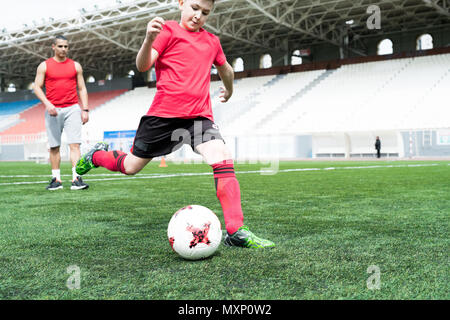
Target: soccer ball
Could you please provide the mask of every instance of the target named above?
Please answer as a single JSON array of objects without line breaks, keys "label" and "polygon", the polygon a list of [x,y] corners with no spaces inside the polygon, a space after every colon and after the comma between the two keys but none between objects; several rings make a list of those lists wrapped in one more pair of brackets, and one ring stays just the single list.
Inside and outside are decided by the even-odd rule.
[{"label": "soccer ball", "polygon": [[203,206],[197,205],[190,205],[181,209],[174,213],[169,223],[167,232],[170,244],[173,250],[182,257],[189,260],[196,260],[206,258],[210,256],[217,250],[222,238],[221,224],[217,216],[209,209]]}]

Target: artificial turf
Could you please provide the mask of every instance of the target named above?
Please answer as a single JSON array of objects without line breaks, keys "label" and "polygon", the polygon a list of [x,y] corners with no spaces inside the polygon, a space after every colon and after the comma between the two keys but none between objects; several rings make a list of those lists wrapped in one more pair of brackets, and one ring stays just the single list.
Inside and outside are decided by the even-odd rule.
[{"label": "artificial turf", "polygon": [[[0,299],[218,299],[272,299],[276,300],[325,299],[449,299],[449,277],[450,163],[445,161],[332,161],[280,162],[278,172],[272,175],[260,175],[261,164],[237,163],[235,167],[240,184],[245,221],[252,231],[275,242],[277,248],[262,250],[231,248],[221,245],[213,257],[199,261],[185,261],[172,251],[167,238],[167,225],[173,213],[188,204],[201,204],[216,212],[224,227],[220,204],[216,196],[210,167],[204,164],[168,164],[168,168],[159,168],[156,162],[150,164],[139,174],[133,177],[113,175],[101,168],[90,171],[83,179],[91,186],[88,190],[70,191],[70,165],[63,162],[62,169],[64,189],[51,192],[44,189],[49,180],[49,166],[27,162],[0,162]],[[79,267],[79,289],[69,289],[67,281],[71,279],[70,266]],[[377,280],[378,287],[369,289],[374,273],[368,272],[370,266],[378,267]]]}]

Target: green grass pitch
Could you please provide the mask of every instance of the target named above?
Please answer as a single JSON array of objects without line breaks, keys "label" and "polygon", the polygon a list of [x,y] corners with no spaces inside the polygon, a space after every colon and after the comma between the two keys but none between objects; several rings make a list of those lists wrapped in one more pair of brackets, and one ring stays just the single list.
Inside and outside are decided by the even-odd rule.
[{"label": "green grass pitch", "polygon": [[[158,162],[151,163],[136,177],[113,175],[103,169],[93,170],[83,178],[91,187],[81,191],[70,191],[70,165],[64,162],[62,169],[64,189],[51,192],[44,190],[49,180],[50,166],[28,162],[14,163],[0,163],[0,299],[277,299],[289,300],[312,299],[449,299],[449,269],[450,161],[364,161],[332,162],[310,161],[306,162],[282,162],[276,175],[262,175],[257,172],[265,165],[255,164],[236,164],[237,177],[240,182],[245,221],[255,233],[274,241],[278,247],[267,250],[252,250],[220,246],[214,257],[199,261],[185,261],[172,252],[167,237],[167,225],[173,213],[187,204],[202,204],[216,212],[224,228],[222,211],[216,195],[210,167],[204,164],[168,164],[168,168],[158,168]],[[75,274],[79,277],[79,287],[72,281]],[[79,272],[72,273],[70,266],[77,266]]]}]

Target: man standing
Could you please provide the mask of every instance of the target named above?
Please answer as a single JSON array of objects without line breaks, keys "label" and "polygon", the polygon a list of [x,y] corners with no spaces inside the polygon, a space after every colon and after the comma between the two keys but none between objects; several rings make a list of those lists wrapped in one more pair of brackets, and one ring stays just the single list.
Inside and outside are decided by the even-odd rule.
[{"label": "man standing", "polygon": [[[87,189],[89,186],[82,181],[81,177],[77,175],[75,168],[76,164],[80,157],[81,131],[82,125],[89,121],[88,95],[83,76],[83,71],[81,65],[67,57],[69,48],[68,41],[64,36],[59,35],[53,40],[52,49],[54,52],[54,56],[43,62],[38,66],[34,86],[34,91],[36,95],[44,105],[46,110],[45,115],[46,130],[50,149],[50,161],[52,169],[52,179],[50,183],[47,187],[47,190],[57,190],[63,188],[61,180],[60,167],[61,158],[60,153],[61,135],[64,129],[70,149],[70,157],[72,165],[72,190]],[[81,108],[78,104],[77,84],[81,102]],[[45,82],[46,93],[42,90]]]},{"label": "man standing", "polygon": [[378,137],[377,135],[375,144],[375,148],[377,151],[377,158],[380,158],[381,154],[380,155],[381,146],[381,142],[379,136]]}]

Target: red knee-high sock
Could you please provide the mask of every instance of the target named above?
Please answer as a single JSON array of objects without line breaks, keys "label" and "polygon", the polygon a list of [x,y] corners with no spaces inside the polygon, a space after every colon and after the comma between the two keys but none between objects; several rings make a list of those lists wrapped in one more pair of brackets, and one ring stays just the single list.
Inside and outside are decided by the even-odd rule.
[{"label": "red knee-high sock", "polygon": [[107,151],[99,150],[94,153],[92,161],[95,166],[100,166],[115,172],[119,171],[122,173],[126,174],[124,166],[124,161],[127,154],[121,151],[113,150],[115,151]]},{"label": "red knee-high sock", "polygon": [[231,160],[225,160],[225,161],[211,165],[213,169],[217,195],[222,207],[224,216],[226,230],[230,234],[235,233],[243,224],[244,219],[241,204],[240,187],[235,175],[233,161]]}]

